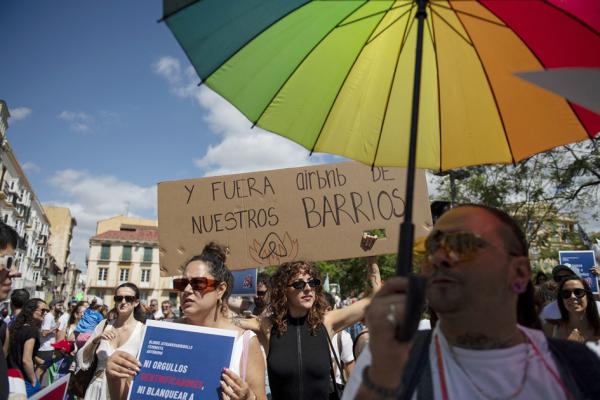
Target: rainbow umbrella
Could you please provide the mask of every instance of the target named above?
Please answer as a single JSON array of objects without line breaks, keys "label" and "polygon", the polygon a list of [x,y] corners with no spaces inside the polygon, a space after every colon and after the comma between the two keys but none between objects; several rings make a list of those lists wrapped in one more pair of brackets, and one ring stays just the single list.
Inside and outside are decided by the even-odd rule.
[{"label": "rainbow umbrella", "polygon": [[412,225],[412,185],[415,167],[442,170],[485,163],[513,163],[556,146],[595,137],[600,131],[600,116],[518,77],[515,73],[567,67],[600,68],[600,0],[346,0],[165,0],[163,18],[188,56],[202,82],[232,103],[255,125],[288,138],[312,151],[338,154],[374,166],[407,166],[407,206],[401,230],[401,248],[398,264],[406,270],[411,265]]}]

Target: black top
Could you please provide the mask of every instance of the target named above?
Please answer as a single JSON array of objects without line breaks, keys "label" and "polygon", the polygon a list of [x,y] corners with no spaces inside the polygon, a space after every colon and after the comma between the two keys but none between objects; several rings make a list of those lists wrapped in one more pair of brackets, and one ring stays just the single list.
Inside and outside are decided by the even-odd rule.
[{"label": "black top", "polygon": [[6,335],[6,331],[7,327],[4,321],[0,320],[0,400],[6,400],[8,397],[8,373],[7,369],[6,358],[4,354],[2,345],[5,339]]},{"label": "black top", "polygon": [[14,368],[18,369],[22,372],[24,379],[28,380],[28,377],[23,367],[23,353],[25,342],[30,339],[35,339],[34,350],[33,348],[32,358],[34,357],[40,347],[39,334],[39,329],[30,325],[25,325],[14,333],[14,338],[11,338],[8,357],[7,359],[9,368]]},{"label": "black top", "polygon": [[331,378],[331,362],[326,329],[321,324],[312,336],[306,322],[306,317],[298,319],[287,316],[288,328],[282,336],[278,336],[274,326],[271,331],[269,351],[267,358],[267,367],[270,386],[273,400],[325,400],[329,397]]}]

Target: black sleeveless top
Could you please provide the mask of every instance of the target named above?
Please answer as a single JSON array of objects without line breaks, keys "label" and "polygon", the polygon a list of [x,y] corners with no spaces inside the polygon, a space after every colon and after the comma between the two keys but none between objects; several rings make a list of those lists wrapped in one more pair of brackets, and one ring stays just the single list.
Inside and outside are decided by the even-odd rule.
[{"label": "black sleeveless top", "polygon": [[330,355],[325,326],[321,325],[317,328],[315,334],[311,336],[305,317],[297,319],[287,316],[288,328],[282,336],[278,336],[275,327],[272,328],[267,359],[267,367],[270,387],[273,400],[327,400],[329,396],[331,378],[330,367]]}]

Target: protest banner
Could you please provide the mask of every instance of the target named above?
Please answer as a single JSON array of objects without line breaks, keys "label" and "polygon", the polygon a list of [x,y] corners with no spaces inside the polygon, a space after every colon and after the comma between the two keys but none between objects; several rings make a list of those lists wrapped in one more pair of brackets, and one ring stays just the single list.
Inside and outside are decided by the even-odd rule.
[{"label": "protest banner", "polygon": [[591,268],[596,265],[594,251],[590,250],[583,251],[559,251],[559,263],[570,267],[580,277],[586,280],[590,286],[593,293],[599,293],[599,286],[597,277],[591,273]]},{"label": "protest banner", "polygon": [[[213,241],[229,246],[231,253],[226,261],[231,269],[278,265],[285,261],[300,260],[317,261],[395,253],[397,249],[400,223],[404,217],[405,170],[400,168],[372,168],[358,163],[341,163],[167,182],[158,183],[158,208],[161,275],[180,275],[185,262],[194,255],[199,254],[206,243]],[[424,171],[417,171],[415,185],[414,220],[416,237],[426,235],[431,227],[431,217]],[[365,252],[358,246],[363,233],[372,231],[383,233],[384,237],[376,242],[372,250]]]},{"label": "protest banner", "polygon": [[68,389],[70,377],[72,375],[68,374],[63,377],[59,379],[52,384],[38,392],[28,399],[32,400],[64,400],[67,396]]},{"label": "protest banner", "polygon": [[236,335],[235,331],[203,327],[160,321],[148,320],[138,358],[142,366],[131,384],[128,400],[154,400],[159,398],[177,400],[219,399],[221,375],[223,368],[231,368],[233,346]]},{"label": "protest banner", "polygon": [[235,271],[232,271],[234,282],[232,291],[231,296],[256,296],[257,270],[256,268],[251,268],[251,269],[247,269]]}]

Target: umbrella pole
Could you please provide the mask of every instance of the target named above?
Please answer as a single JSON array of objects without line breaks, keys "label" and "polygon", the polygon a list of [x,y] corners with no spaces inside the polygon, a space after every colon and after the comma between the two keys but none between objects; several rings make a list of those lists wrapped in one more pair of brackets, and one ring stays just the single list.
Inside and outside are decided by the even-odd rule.
[{"label": "umbrella pole", "polygon": [[421,313],[424,299],[424,283],[422,279],[411,274],[414,237],[414,225],[412,221],[414,193],[414,187],[416,164],[417,137],[418,129],[422,61],[424,28],[427,0],[416,0],[418,6],[416,15],[417,21],[417,35],[413,93],[411,124],[406,182],[405,206],[404,219],[400,227],[400,236],[396,268],[397,275],[409,277],[410,283],[407,298],[407,314],[404,329],[398,331],[397,336],[400,341],[410,340],[417,328]]}]

